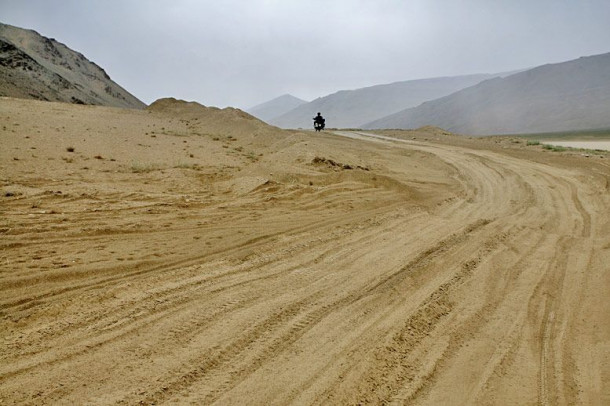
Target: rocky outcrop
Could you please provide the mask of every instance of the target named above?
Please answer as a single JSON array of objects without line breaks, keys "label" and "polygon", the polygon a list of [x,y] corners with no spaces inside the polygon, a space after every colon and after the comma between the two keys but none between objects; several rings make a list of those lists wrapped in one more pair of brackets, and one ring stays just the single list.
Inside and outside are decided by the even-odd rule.
[{"label": "rocky outcrop", "polygon": [[0,23],[0,96],[96,105],[130,108],[142,108],[146,105],[114,82],[102,68],[90,61],[83,55],[52,39],[44,37],[32,30],[27,30]]}]

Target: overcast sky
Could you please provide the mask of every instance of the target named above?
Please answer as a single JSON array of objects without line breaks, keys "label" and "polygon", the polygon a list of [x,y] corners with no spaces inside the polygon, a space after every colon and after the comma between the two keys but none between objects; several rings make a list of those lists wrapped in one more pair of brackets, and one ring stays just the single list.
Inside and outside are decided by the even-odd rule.
[{"label": "overcast sky", "polygon": [[308,100],[338,91],[398,81],[440,76],[506,71],[573,59],[583,56],[610,52],[610,0],[247,0],[0,0],[0,22],[36,30],[44,36],[55,38],[104,68],[112,79],[146,103],[169,96],[221,107],[233,106],[245,109],[286,93]]}]

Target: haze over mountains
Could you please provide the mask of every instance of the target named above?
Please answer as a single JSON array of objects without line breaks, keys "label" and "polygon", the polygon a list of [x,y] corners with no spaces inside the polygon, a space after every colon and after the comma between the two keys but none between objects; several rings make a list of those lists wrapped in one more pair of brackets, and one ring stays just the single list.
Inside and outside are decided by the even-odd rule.
[{"label": "haze over mountains", "polygon": [[307,101],[300,99],[289,94],[286,94],[248,109],[247,112],[256,117],[264,121],[268,122],[275,118],[288,112],[304,104],[307,104]]},{"label": "haze over mountains", "polygon": [[[378,129],[390,128],[409,129],[432,125],[457,133],[478,135],[564,131],[610,128],[610,52],[561,63],[549,64],[516,73],[483,74],[404,81],[352,90],[344,90],[307,102],[287,94],[249,109],[249,113],[270,124],[285,128],[310,128],[314,114],[321,111],[326,119],[327,127]],[[80,54],[53,39],[46,38],[33,31],[0,23],[0,96],[130,108],[142,108],[146,105],[110,79],[103,69]]]},{"label": "haze over mountains", "polygon": [[317,112],[321,112],[325,118],[328,126],[342,128],[359,127],[366,123],[410,107],[417,106],[423,102],[447,95],[495,76],[488,74],[478,74],[474,75],[457,76],[404,81],[374,86],[353,90],[346,90],[316,99],[268,121],[271,124],[284,128],[309,128],[312,124],[312,118]]},{"label": "haze over mountains", "polygon": [[425,125],[435,125],[450,131],[466,134],[498,134],[548,132],[603,128],[610,127],[610,53],[586,57],[566,62],[541,66],[503,78],[497,78],[489,80],[447,96],[366,124],[364,128],[370,129],[393,128],[415,128]]},{"label": "haze over mountains", "polygon": [[129,108],[142,108],[146,105],[113,81],[102,68],[87,59],[81,54],[54,40],[42,36],[36,32],[0,23],[0,96],[84,104],[100,105]]}]

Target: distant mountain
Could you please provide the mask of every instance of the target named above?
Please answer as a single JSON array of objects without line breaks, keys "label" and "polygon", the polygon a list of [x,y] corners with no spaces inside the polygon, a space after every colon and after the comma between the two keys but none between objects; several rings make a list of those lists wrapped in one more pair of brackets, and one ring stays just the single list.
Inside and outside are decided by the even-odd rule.
[{"label": "distant mountain", "polygon": [[0,96],[97,105],[131,108],[144,108],[145,104],[114,82],[110,78],[102,68],[86,59],[83,55],[54,40],[42,36],[36,32],[0,23]]},{"label": "distant mountain", "polygon": [[357,127],[374,120],[402,110],[406,108],[417,106],[423,102],[447,95],[459,90],[473,85],[498,75],[482,74],[473,75],[435,78],[397,82],[352,90],[345,90],[320,98],[296,108],[279,117],[270,120],[270,124],[285,128],[308,128],[312,126],[312,118],[317,112],[321,112],[326,119],[327,126],[344,128]]},{"label": "distant mountain", "polygon": [[439,126],[452,132],[478,135],[564,131],[610,127],[610,53],[554,64],[548,64],[506,77],[492,79],[443,97],[366,124],[365,128],[373,129],[386,128],[415,128],[427,125]]},{"label": "distant mountain", "polygon": [[288,94],[286,94],[269,101],[245,110],[250,114],[262,120],[267,122],[286,113],[291,110],[299,106],[307,103],[308,102]]}]

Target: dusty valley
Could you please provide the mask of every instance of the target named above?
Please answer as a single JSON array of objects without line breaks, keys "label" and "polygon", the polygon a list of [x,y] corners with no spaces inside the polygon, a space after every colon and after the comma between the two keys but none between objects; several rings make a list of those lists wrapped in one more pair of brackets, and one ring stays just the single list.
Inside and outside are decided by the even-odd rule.
[{"label": "dusty valley", "polygon": [[144,111],[0,98],[0,405],[78,404],[319,405],[397,404],[418,405],[610,405],[610,156],[606,153],[553,152],[514,138],[473,139],[430,128],[414,131],[378,132],[383,138],[351,132],[282,131],[233,109],[217,110],[171,100],[159,101]]}]

